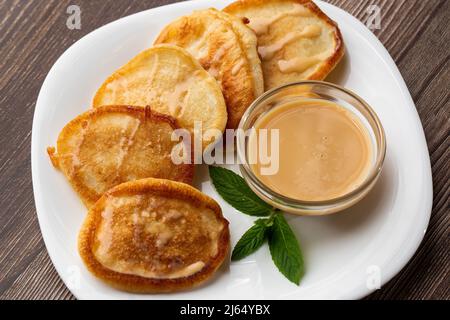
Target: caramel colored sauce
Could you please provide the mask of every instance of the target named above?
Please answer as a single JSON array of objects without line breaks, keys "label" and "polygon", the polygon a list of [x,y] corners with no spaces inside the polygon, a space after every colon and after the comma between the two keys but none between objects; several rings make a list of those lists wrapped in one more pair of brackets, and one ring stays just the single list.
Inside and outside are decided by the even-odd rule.
[{"label": "caramel colored sauce", "polygon": [[[260,118],[255,124],[258,137],[262,129],[279,129],[279,167],[277,173],[270,175],[262,175],[260,171],[263,167],[260,162],[251,165],[252,171],[266,186],[282,195],[298,200],[309,201],[318,201],[329,200],[347,194],[359,186],[365,179],[371,166],[372,152],[372,144],[369,134],[364,126],[352,112],[334,103],[312,99],[307,99],[303,101],[291,102],[276,107]],[[252,137],[249,142],[249,148],[259,141]]]},{"label": "caramel colored sauce", "polygon": [[271,45],[267,46],[262,46],[258,48],[258,52],[260,55],[262,60],[268,60],[272,59],[275,54],[282,49],[287,45],[292,42],[301,38],[312,38],[320,36],[321,32],[321,29],[319,25],[311,25],[306,27],[300,32],[291,32],[281,39],[275,43]]},{"label": "caramel colored sauce", "polygon": [[272,17],[268,17],[256,18],[252,19],[249,24],[249,27],[254,30],[255,34],[259,36],[268,33],[270,26],[276,22],[286,17],[290,16],[307,17],[311,16],[311,13],[307,9],[300,5],[294,5],[293,9],[288,12],[279,13]]},{"label": "caramel colored sauce", "polygon": [[278,63],[279,70],[283,73],[287,73],[298,72],[300,73],[303,72],[317,63],[321,61],[320,60],[319,58],[315,56],[311,57],[299,57],[289,60],[279,60]]}]

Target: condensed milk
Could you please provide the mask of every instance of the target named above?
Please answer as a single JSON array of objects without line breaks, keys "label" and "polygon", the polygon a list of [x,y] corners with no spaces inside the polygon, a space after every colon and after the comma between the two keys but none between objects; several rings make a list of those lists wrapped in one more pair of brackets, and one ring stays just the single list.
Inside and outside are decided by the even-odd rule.
[{"label": "condensed milk", "polygon": [[[278,153],[279,165],[276,173],[268,175],[262,174],[264,165],[258,161],[249,167],[261,182],[274,191],[282,195],[293,199],[305,201],[323,201],[337,198],[346,194],[359,187],[368,175],[372,165],[373,153],[373,148],[369,132],[358,117],[351,111],[333,102],[316,99],[304,99],[286,103],[275,107],[260,117],[255,123],[256,135],[249,140],[249,147],[256,145],[260,148],[261,139],[257,139],[260,129],[279,130]],[[270,133],[267,143],[271,144],[270,137]]]}]

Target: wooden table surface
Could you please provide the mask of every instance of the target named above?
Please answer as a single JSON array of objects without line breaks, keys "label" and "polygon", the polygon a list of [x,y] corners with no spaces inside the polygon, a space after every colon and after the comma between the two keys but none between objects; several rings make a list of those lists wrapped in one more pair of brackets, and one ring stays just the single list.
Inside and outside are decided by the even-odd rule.
[{"label": "wooden table surface", "polygon": [[[50,260],[39,229],[33,198],[30,163],[30,149],[32,120],[37,96],[46,75],[58,57],[72,44],[86,34],[111,21],[150,8],[175,1],[153,0],[89,0],[0,0],[0,182],[0,299],[74,299],[59,277]],[[369,299],[450,299],[449,214],[449,139],[450,27],[450,0],[329,0],[334,4],[346,10],[365,23],[369,20],[368,6],[375,4],[380,8],[381,24],[374,32],[386,47],[399,67],[415,102],[425,131],[432,165],[434,194],[433,210],[428,230],[418,251],[405,268],[381,289],[370,295]],[[68,5],[77,4],[81,9],[81,30],[69,30],[66,25]]]}]

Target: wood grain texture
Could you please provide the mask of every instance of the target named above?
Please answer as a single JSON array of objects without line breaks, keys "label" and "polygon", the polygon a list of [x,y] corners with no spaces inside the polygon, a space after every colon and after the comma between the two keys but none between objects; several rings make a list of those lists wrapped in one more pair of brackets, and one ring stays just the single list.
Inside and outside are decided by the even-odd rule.
[{"label": "wood grain texture", "polygon": [[[149,0],[104,1],[100,0],[0,0],[0,151],[0,299],[74,299],[61,281],[50,261],[41,236],[37,220],[32,192],[30,160],[31,126],[36,99],[44,78],[58,57],[73,43],[84,35],[109,22],[139,11],[177,1]],[[368,18],[367,6],[375,4],[381,8],[381,29],[373,31],[387,48],[398,65],[415,102],[424,127],[432,163],[434,195],[433,210],[428,231],[417,253],[404,269],[381,289],[371,295],[366,299],[450,299],[449,215],[450,175],[449,156],[450,104],[450,66],[449,59],[450,27],[450,0],[330,0],[329,2],[349,12],[365,23]],[[70,30],[66,27],[67,7],[72,4],[80,5],[82,12],[82,30]]]}]

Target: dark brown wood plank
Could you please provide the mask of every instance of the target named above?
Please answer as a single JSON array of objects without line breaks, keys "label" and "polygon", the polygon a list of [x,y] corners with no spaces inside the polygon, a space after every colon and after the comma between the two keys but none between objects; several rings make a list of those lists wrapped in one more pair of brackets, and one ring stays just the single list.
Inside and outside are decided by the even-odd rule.
[{"label": "dark brown wood plank", "polygon": [[[38,92],[46,74],[59,56],[73,43],[86,34],[107,23],[127,15],[160,5],[177,1],[171,0],[136,1],[70,0],[0,0],[0,104],[0,146],[0,209],[0,299],[74,299],[59,278],[48,256],[38,227],[32,193],[30,162],[31,123]],[[423,242],[415,256],[400,273],[380,290],[371,295],[368,299],[450,299],[449,221],[450,169],[449,165],[450,93],[448,85],[450,81],[449,51],[450,35],[448,25],[450,18],[450,0],[330,0],[329,2],[346,10],[365,23],[368,18],[367,9],[370,4],[378,5],[381,10],[381,29],[374,31],[392,55],[403,75],[414,100],[423,124],[429,148],[433,171],[434,205],[429,227]],[[65,25],[67,17],[66,10],[70,4],[80,5],[82,12],[82,29],[70,31]]]},{"label": "dark brown wood plank", "polygon": [[[73,295],[69,292],[59,277],[59,275],[55,272],[45,248],[38,252],[38,254],[31,262],[21,273],[3,294],[2,299],[47,299],[51,300],[64,299],[74,299]],[[46,288],[44,291],[41,289]]]},{"label": "dark brown wood plank", "polygon": [[399,54],[397,62],[414,99],[423,124],[427,140],[432,164],[434,195],[434,205],[429,227],[421,246],[414,257],[401,273],[380,291],[374,294],[371,298],[423,299],[430,299],[449,298],[449,278],[450,274],[449,251],[449,226],[450,222],[449,211],[449,176],[450,142],[449,135],[450,121],[449,116],[450,106],[449,102],[450,94],[448,84],[450,80],[450,52],[447,45],[450,40],[450,31],[446,23],[450,9],[450,1],[443,1],[436,4],[432,12],[433,16],[421,31],[416,31],[419,36],[414,36],[415,42],[408,51]]}]

